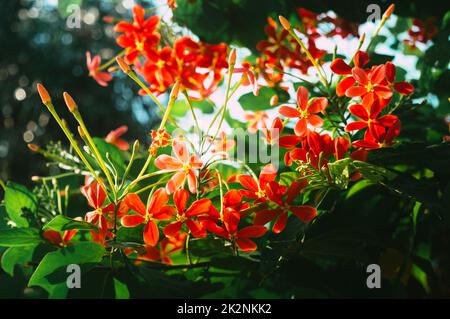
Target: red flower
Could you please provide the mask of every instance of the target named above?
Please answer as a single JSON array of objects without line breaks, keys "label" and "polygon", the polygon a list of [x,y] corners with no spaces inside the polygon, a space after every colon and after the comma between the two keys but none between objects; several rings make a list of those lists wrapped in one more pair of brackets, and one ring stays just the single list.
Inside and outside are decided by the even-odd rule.
[{"label": "red flower", "polygon": [[407,82],[398,82],[394,83],[396,74],[396,68],[394,64],[388,61],[385,65],[386,80],[388,84],[389,87],[395,89],[398,93],[403,95],[407,95],[411,94],[414,90],[414,86]]},{"label": "red flower", "polygon": [[[336,74],[341,75],[348,75],[350,76],[345,78],[336,86],[336,92],[338,96],[344,96],[347,90],[355,84],[355,80],[352,75],[353,68],[349,65],[341,58],[336,58],[338,59],[333,60],[330,66],[331,70]],[[369,56],[363,51],[357,51],[353,59],[355,67],[362,68],[369,62]]]},{"label": "red flower", "polygon": [[172,50],[170,47],[166,47],[158,51],[151,50],[146,51],[146,55],[147,59],[144,64],[142,68],[139,69],[139,71],[150,85],[150,90],[154,92],[160,93],[164,93],[176,80],[178,76],[177,65],[172,55]]},{"label": "red flower", "polygon": [[103,232],[108,233],[108,224],[107,219],[104,215],[112,215],[114,212],[114,204],[110,203],[104,207],[103,206],[107,196],[105,192],[98,182],[95,181],[90,184],[80,188],[82,194],[87,198],[89,206],[93,207],[95,211],[88,212],[85,216],[85,220],[90,223],[98,226],[99,230]]},{"label": "red flower", "polygon": [[[47,230],[43,232],[42,236],[48,241],[52,244],[61,247],[66,247],[74,243],[70,242],[70,241],[78,231],[79,230],[75,229],[73,230],[68,230],[64,231],[62,236],[61,237],[61,232],[52,230]],[[80,217],[79,220],[83,220]],[[78,218],[75,219],[78,220]]]},{"label": "red flower", "polygon": [[273,224],[272,231],[275,233],[279,233],[285,228],[288,217],[288,212],[292,212],[296,216],[304,223],[310,222],[317,214],[316,208],[310,206],[304,205],[295,206],[291,205],[295,198],[299,195],[301,191],[306,185],[306,179],[301,182],[294,182],[287,188],[274,181],[269,182],[266,186],[266,193],[268,197],[272,202],[277,204],[278,208],[264,210],[256,213],[254,220],[254,225],[264,225],[276,219],[275,223]]},{"label": "red flower", "polygon": [[210,219],[204,220],[204,224],[207,229],[211,232],[228,240],[235,245],[240,249],[247,252],[256,250],[257,246],[250,238],[258,238],[263,236],[268,230],[263,226],[259,225],[248,226],[238,230],[238,225],[241,218],[239,212],[233,209],[224,209],[222,224],[223,225],[219,226]]},{"label": "red flower", "polygon": [[202,163],[197,155],[193,155],[189,156],[187,148],[185,143],[174,140],[173,143],[173,150],[176,157],[174,157],[164,154],[160,155],[155,159],[154,163],[157,168],[171,172],[176,172],[168,182],[166,188],[168,194],[171,194],[183,186],[187,178],[189,191],[192,193],[196,193],[198,183],[195,170],[202,168]]},{"label": "red flower", "polygon": [[382,127],[376,127],[376,133],[374,136],[369,129],[366,131],[363,140],[354,141],[352,144],[355,147],[360,147],[366,149],[377,149],[385,147],[389,147],[394,144],[393,140],[399,135],[400,131],[400,120],[395,120],[388,128]]},{"label": "red flower", "polygon": [[129,149],[129,143],[122,139],[120,137],[128,131],[128,126],[124,125],[112,131],[105,137],[105,141],[117,147],[121,150],[126,151]]},{"label": "red flower", "polygon": [[158,129],[158,131],[156,131],[152,130],[150,134],[153,140],[150,146],[149,151],[152,155],[156,155],[158,148],[168,146],[170,142],[171,136],[163,129]]},{"label": "red flower", "polygon": [[145,20],[145,11],[143,7],[139,5],[135,5],[133,8],[133,23],[122,21],[115,26],[115,31],[120,32],[125,34],[119,36],[116,40],[118,45],[126,49],[125,59],[129,64],[133,63],[139,54],[144,51],[151,51],[153,46],[159,42],[160,36],[156,31],[160,21],[159,16],[152,16]]},{"label": "red flower", "polygon": [[256,111],[253,113],[246,113],[245,116],[245,120],[247,121],[248,131],[251,133],[255,133],[259,128],[264,127],[265,127],[265,120],[269,119],[268,118],[268,115],[263,111]]},{"label": "red flower", "polygon": [[385,65],[380,65],[374,66],[371,70],[366,72],[364,69],[355,66],[352,70],[352,74],[358,85],[350,87],[346,90],[345,95],[348,97],[360,97],[364,98],[367,94],[368,96],[374,95],[380,99],[386,100],[392,98],[392,90],[387,86],[382,84],[385,79]]},{"label": "red flower", "polygon": [[169,196],[163,188],[160,188],[155,191],[151,197],[147,209],[137,194],[128,194],[125,198],[125,202],[129,208],[138,213],[133,215],[127,215],[121,218],[121,222],[124,227],[135,227],[141,224],[145,223],[143,237],[145,244],[152,246],[156,245],[159,239],[159,232],[158,227],[155,221],[158,220],[168,220],[174,215],[174,208],[170,206],[164,206],[169,200]]},{"label": "red flower", "polygon": [[112,76],[111,74],[107,72],[103,72],[98,70],[101,64],[101,58],[99,55],[95,55],[93,59],[91,59],[91,55],[90,52],[86,52],[86,55],[87,67],[89,71],[89,76],[94,78],[94,79],[99,85],[107,87],[108,83],[108,82],[112,80]]},{"label": "red flower", "polygon": [[272,58],[278,61],[281,59],[287,58],[290,52],[289,48],[285,45],[285,41],[289,34],[289,32],[283,28],[278,32],[278,25],[273,19],[269,17],[268,20],[268,25],[265,26],[265,31],[268,36],[268,40],[263,40],[258,43],[256,47],[257,49]]},{"label": "red flower", "polygon": [[173,263],[170,257],[170,255],[183,249],[187,235],[181,233],[175,237],[169,238],[165,238],[159,243],[159,247],[157,246],[152,246],[146,245],[144,250],[146,250],[144,254],[139,255],[139,259],[151,261],[160,261],[165,264],[171,265]]},{"label": "red flower", "polygon": [[352,105],[348,108],[349,112],[356,117],[359,118],[359,121],[352,122],[348,124],[345,128],[346,132],[367,128],[373,136],[377,136],[378,132],[377,127],[382,126],[389,127],[399,119],[393,115],[385,115],[377,118],[381,110],[377,102],[376,102],[371,105],[367,106],[367,105],[356,104]]},{"label": "red flower", "polygon": [[254,72],[252,70],[252,65],[248,62],[243,62],[240,68],[234,68],[233,73],[242,73],[242,81],[243,79],[242,85],[245,86],[251,85],[253,94],[256,96],[260,93],[259,92],[258,86]]},{"label": "red flower", "polygon": [[315,98],[309,101],[309,93],[305,87],[300,86],[297,91],[297,102],[298,108],[294,108],[289,106],[281,106],[279,112],[282,115],[289,118],[299,118],[299,120],[296,124],[294,128],[295,133],[299,136],[304,136],[307,131],[307,123],[315,127],[319,127],[323,125],[323,120],[316,113],[322,112],[328,105],[327,99],[323,97],[319,98]]},{"label": "red flower", "polygon": [[255,203],[261,202],[266,200],[267,195],[265,193],[266,185],[272,181],[276,179],[277,171],[272,164],[267,164],[269,165],[264,166],[260,173],[259,180],[255,180],[254,178],[249,175],[240,174],[237,179],[241,185],[246,189],[244,190],[240,190],[240,194],[248,198],[255,199]]},{"label": "red flower", "polygon": [[193,236],[199,238],[205,237],[207,233],[202,224],[191,218],[194,217],[206,214],[210,211],[212,203],[210,199],[201,199],[196,201],[191,204],[187,210],[186,209],[187,202],[189,198],[189,194],[185,189],[180,189],[174,192],[173,198],[175,205],[177,209],[176,221],[171,223],[164,228],[164,234],[168,237],[175,237],[179,235],[181,231],[182,225],[185,224]]}]

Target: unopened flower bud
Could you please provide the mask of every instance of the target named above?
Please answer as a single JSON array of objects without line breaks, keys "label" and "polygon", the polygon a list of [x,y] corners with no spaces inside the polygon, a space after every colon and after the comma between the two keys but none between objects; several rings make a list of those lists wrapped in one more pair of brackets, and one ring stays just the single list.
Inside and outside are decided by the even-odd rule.
[{"label": "unopened flower bud", "polygon": [[124,73],[129,73],[131,70],[130,66],[126,63],[124,59],[120,57],[116,57],[116,61],[119,66]]},{"label": "unopened flower bud", "polygon": [[32,143],[28,144],[27,143],[28,148],[33,152],[38,152],[40,149],[38,145],[34,144],[30,144]]},{"label": "unopened flower bud", "polygon": [[278,100],[279,102],[278,94],[277,96],[276,94],[272,96],[270,100],[270,104],[271,106],[275,106],[278,105]]},{"label": "unopened flower bud", "polygon": [[279,18],[279,20],[284,29],[289,30],[291,29],[291,25],[289,21],[284,17],[280,15]]},{"label": "unopened flower bud", "polygon": [[384,13],[383,16],[384,19],[388,19],[391,15],[395,9],[395,4],[391,4]]},{"label": "unopened flower bud", "polygon": [[42,84],[38,83],[37,85],[37,89],[43,104],[46,104],[51,102],[51,100],[50,96],[48,92]]},{"label": "unopened flower bud", "polygon": [[229,59],[228,61],[229,65],[235,64],[236,60],[236,50],[237,49],[233,48],[230,53],[229,55]]},{"label": "unopened flower bud", "polygon": [[33,182],[38,182],[41,178],[38,176],[32,176],[31,179]]},{"label": "unopened flower bud", "polygon": [[73,113],[73,112],[77,111],[78,108],[77,105],[71,96],[66,92],[63,93],[64,100],[69,110],[69,111]]}]

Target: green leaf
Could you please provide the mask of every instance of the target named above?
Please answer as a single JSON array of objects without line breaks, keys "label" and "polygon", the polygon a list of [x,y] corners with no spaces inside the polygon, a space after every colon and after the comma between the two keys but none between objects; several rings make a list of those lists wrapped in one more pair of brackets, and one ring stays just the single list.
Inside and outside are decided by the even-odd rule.
[{"label": "green leaf", "polygon": [[397,176],[397,174],[389,170],[382,167],[371,164],[366,162],[358,161],[353,161],[353,166],[361,172],[365,178],[367,178],[373,182],[377,183],[383,181],[387,180],[391,180]]},{"label": "green leaf", "polygon": [[7,230],[0,230],[0,246],[9,247],[19,247],[24,246],[35,245],[41,242],[42,240],[37,229],[33,229],[31,228],[27,229],[23,228],[14,228]]},{"label": "green leaf", "polygon": [[[254,111],[271,109],[273,108],[270,104],[270,100],[273,95],[277,94],[277,91],[272,88],[264,87],[259,90],[259,94],[256,96],[253,95],[253,93],[248,93],[241,96],[238,100],[242,107],[246,111]],[[280,102],[282,102],[280,98]]]},{"label": "green leaf", "polygon": [[25,186],[11,182],[8,182],[6,186],[5,195],[5,202],[6,210],[11,220],[19,227],[28,227],[29,225],[28,221],[23,215],[25,210],[34,214],[37,209],[37,200],[34,194],[29,191]]},{"label": "green leaf", "polygon": [[128,299],[130,298],[130,294],[126,284],[122,283],[122,282],[115,278],[114,277],[114,282],[115,298],[118,299]]},{"label": "green leaf", "polygon": [[37,246],[38,245],[28,245],[30,246],[18,247],[11,247],[6,250],[2,256],[1,261],[1,266],[3,270],[11,276],[14,276],[14,269],[16,265],[22,265],[32,260],[33,254]]},{"label": "green leaf", "polygon": [[58,215],[46,224],[43,228],[43,230],[49,230],[49,229],[57,231],[63,231],[76,229],[81,230],[89,230],[96,229],[98,228],[94,225],[83,221],[79,221],[59,215]]},{"label": "green leaf", "polygon": [[59,296],[67,293],[67,286],[66,281],[69,274],[67,272],[67,265],[76,264],[80,266],[84,272],[91,268],[95,264],[100,263],[106,250],[99,244],[91,242],[79,242],[62,249],[46,254],[29,280],[28,286],[39,286],[48,291],[51,295],[55,296],[55,292]]},{"label": "green leaf", "polygon": [[341,189],[346,189],[348,185],[349,181],[349,166],[352,162],[352,158],[344,158],[346,159],[339,160],[328,164],[329,172],[334,184]]}]

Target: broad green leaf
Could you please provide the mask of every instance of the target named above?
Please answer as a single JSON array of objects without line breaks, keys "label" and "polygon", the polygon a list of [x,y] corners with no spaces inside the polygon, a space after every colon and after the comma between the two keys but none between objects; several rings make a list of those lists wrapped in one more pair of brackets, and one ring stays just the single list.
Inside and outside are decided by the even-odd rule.
[{"label": "broad green leaf", "polygon": [[[258,96],[254,96],[253,93],[248,93],[241,96],[238,100],[242,107],[246,111],[254,111],[271,109],[273,108],[270,104],[270,100],[273,95],[277,94],[277,91],[272,88],[264,87],[260,89]],[[282,99],[279,99],[281,103]]]},{"label": "broad green leaf", "polygon": [[80,266],[82,270],[82,273],[101,261],[105,252],[104,247],[99,244],[91,242],[79,242],[56,251],[46,254],[29,280],[28,286],[39,286],[45,289],[51,294],[58,292],[59,295],[66,293],[68,288],[66,282],[67,278],[70,274],[67,271],[67,265],[76,264]]},{"label": "broad green leaf", "polygon": [[344,158],[346,159],[339,160],[328,164],[329,172],[334,184],[341,189],[346,189],[348,185],[350,172],[349,171],[349,166],[352,162],[352,159],[348,158]]},{"label": "broad green leaf", "polygon": [[12,228],[8,230],[0,230],[0,246],[7,247],[17,247],[24,246],[35,245],[41,242],[42,240],[37,229],[33,229],[31,228],[27,229],[23,228]]},{"label": "broad green leaf", "polygon": [[362,173],[364,177],[376,183],[387,180],[391,180],[397,176],[397,174],[383,167],[377,166],[366,162],[358,161],[353,161],[352,165]]},{"label": "broad green leaf", "polygon": [[19,227],[28,227],[29,223],[27,219],[24,217],[24,213],[27,211],[33,214],[37,211],[37,200],[34,194],[29,191],[25,186],[11,182],[8,182],[6,186],[5,195],[5,202],[6,210],[11,220]]},{"label": "broad green leaf", "polygon": [[32,260],[33,254],[37,245],[28,245],[30,246],[18,247],[11,247],[6,250],[3,254],[1,260],[1,266],[3,270],[11,276],[14,276],[14,269],[16,265],[22,265]]},{"label": "broad green leaf", "polygon": [[43,230],[49,230],[49,229],[57,231],[63,231],[76,229],[81,230],[89,230],[96,229],[98,228],[94,225],[83,221],[79,221],[60,215],[58,215],[46,224],[43,228]]}]

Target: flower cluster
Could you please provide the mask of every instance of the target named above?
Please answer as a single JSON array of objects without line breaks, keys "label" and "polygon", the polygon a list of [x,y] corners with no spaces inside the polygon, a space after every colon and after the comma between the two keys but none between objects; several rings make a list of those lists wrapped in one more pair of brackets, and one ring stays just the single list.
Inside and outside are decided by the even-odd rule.
[{"label": "flower cluster", "polygon": [[[124,59],[126,63],[135,65],[137,70],[148,83],[150,91],[156,94],[165,93],[174,82],[179,81],[183,88],[197,93],[196,98],[202,99],[213,93],[222,79],[224,70],[228,67],[227,61],[228,47],[225,43],[210,44],[194,40],[187,36],[177,38],[171,46],[162,46],[160,34],[157,29],[161,23],[160,18],[155,15],[145,19],[145,9],[139,5],[134,5],[133,10],[133,22],[121,21],[115,25],[114,29],[119,35],[116,40],[117,44],[124,49]],[[105,86],[112,78],[111,74],[102,70],[100,55],[96,55],[92,60],[89,52],[87,52],[87,63],[90,74],[100,85]]]}]

